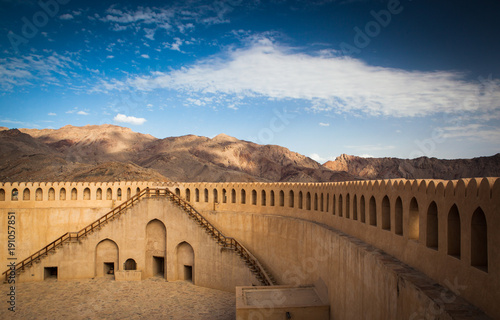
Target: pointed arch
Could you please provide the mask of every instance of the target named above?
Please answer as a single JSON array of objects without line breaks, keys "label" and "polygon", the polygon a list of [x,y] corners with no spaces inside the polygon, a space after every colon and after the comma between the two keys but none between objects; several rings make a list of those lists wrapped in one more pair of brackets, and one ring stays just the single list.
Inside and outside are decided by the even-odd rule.
[{"label": "pointed arch", "polygon": [[65,188],[61,188],[59,194],[60,192],[59,196],[59,200],[63,201],[66,200],[66,190]]},{"label": "pointed arch", "polygon": [[50,201],[54,201],[55,199],[55,192],[54,188],[51,187],[48,192],[48,200]]},{"label": "pointed arch", "polygon": [[360,199],[360,221],[363,223],[367,222],[366,221],[366,213],[365,202],[365,198],[363,194]]},{"label": "pointed arch", "polygon": [[370,225],[375,226],[377,226],[377,217],[376,206],[376,202],[374,197],[373,195],[370,199],[369,204],[369,221]]},{"label": "pointed arch", "polygon": [[471,265],[484,271],[488,272],[488,236],[487,223],[485,215],[482,209],[479,206],[474,212],[472,216],[471,223]]},{"label": "pointed arch", "polygon": [[353,220],[358,220],[358,208],[357,195],[355,194],[353,198]]},{"label": "pointed arch", "polygon": [[82,199],[86,200],[90,200],[90,190],[89,188],[85,188],[84,191],[84,195],[83,193],[84,198]]},{"label": "pointed arch", "polygon": [[390,230],[391,228],[391,219],[390,206],[390,202],[388,196],[384,196],[383,200],[382,201],[382,229],[385,230]]},{"label": "pointed arch", "polygon": [[403,235],[403,208],[402,201],[400,197],[399,196],[396,200],[395,205],[395,233],[398,235]]},{"label": "pointed arch", "polygon": [[100,188],[99,187],[96,191],[96,200],[102,200],[102,189]]},{"label": "pointed arch", "polygon": [[14,188],[13,190],[12,188],[11,195],[11,201],[18,201],[18,189]]},{"label": "pointed arch", "polygon": [[118,270],[119,254],[119,250],[118,246],[114,240],[107,238],[97,243],[95,250],[95,277],[114,277],[115,270]]},{"label": "pointed arch", "polygon": [[345,215],[348,220],[350,217],[350,196],[349,192],[346,196],[346,208]]},{"label": "pointed arch", "polygon": [[215,187],[213,190],[213,202],[215,203],[219,203],[218,195],[218,191]]},{"label": "pointed arch", "polygon": [[298,203],[298,207],[299,209],[303,209],[303,195],[302,191],[299,191]]},{"label": "pointed arch", "polygon": [[433,200],[429,205],[427,212],[426,235],[426,246],[434,250],[438,250],[438,237],[439,233],[438,228],[438,211],[436,203]]},{"label": "pointed arch", "polygon": [[145,260],[145,276],[148,277],[155,276],[159,276],[164,277],[165,273],[166,240],[166,236],[167,232],[166,228],[163,222],[157,219],[152,219],[146,226],[146,237]]},{"label": "pointed arch", "polygon": [[30,189],[26,188],[25,188],[23,192],[23,201],[29,201],[30,199]]},{"label": "pointed arch", "polygon": [[460,259],[461,253],[461,225],[459,212],[457,206],[454,204],[450,209],[448,214],[447,229],[447,254],[455,257]]},{"label": "pointed arch", "polygon": [[419,225],[420,221],[419,216],[419,208],[418,203],[415,197],[413,197],[410,202],[409,211],[409,222],[408,235],[409,239],[415,240],[419,240]]},{"label": "pointed arch", "polygon": [[241,204],[245,204],[246,202],[246,193],[245,189],[242,189],[241,192]]},{"label": "pointed arch", "polygon": [[342,194],[340,194],[338,200],[338,209],[339,217],[343,217],[343,199]]},{"label": "pointed arch", "polygon": [[176,246],[176,261],[177,259],[176,268],[176,279],[179,280],[191,281],[194,285],[195,281],[195,254],[193,248],[189,243],[184,241],[180,243]]},{"label": "pointed arch", "polygon": [[234,188],[231,190],[231,203],[236,203],[236,192]]}]

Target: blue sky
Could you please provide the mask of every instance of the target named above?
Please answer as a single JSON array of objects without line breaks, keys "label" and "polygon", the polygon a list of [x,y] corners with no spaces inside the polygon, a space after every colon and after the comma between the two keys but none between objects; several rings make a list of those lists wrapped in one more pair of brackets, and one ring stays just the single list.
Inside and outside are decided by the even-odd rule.
[{"label": "blue sky", "polygon": [[129,127],[133,130],[160,138],[190,134],[212,137],[221,133],[262,144],[278,144],[323,162],[344,153],[363,156],[412,158],[423,156],[443,158],[467,158],[492,155],[500,151],[500,18],[500,3],[496,1],[359,0],[189,1],[154,1],[0,0],[0,125],[12,128],[59,128],[68,124],[77,126],[109,123]]}]

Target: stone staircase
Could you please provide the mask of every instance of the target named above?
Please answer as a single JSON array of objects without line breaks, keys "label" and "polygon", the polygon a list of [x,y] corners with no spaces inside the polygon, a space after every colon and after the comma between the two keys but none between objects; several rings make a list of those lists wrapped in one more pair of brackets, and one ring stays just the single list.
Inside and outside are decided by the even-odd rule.
[{"label": "stone staircase", "polygon": [[233,251],[243,260],[250,270],[263,285],[270,286],[278,284],[272,276],[262,265],[253,254],[234,238],[227,237],[216,228],[186,201],[172,192],[167,188],[148,188],[144,189],[103,216],[77,232],[68,232],[50,243],[27,258],[16,264],[15,270],[9,269],[2,273],[5,277],[5,282],[14,271],[16,275],[20,274],[28,268],[50,254],[55,253],[57,248],[73,242],[78,242],[94,232],[99,230],[107,224],[126,212],[126,210],[130,208],[143,199],[162,198],[166,198],[182,210],[209,235],[222,247]]}]

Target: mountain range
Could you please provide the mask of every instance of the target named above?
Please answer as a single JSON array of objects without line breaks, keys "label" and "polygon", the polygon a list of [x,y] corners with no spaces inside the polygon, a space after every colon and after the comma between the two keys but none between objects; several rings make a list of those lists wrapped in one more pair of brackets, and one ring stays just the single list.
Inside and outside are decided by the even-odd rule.
[{"label": "mountain range", "polygon": [[158,139],[150,135],[135,132],[128,128],[105,124],[77,127],[69,125],[59,129],[8,129],[0,126],[0,181],[6,182],[25,181],[118,181],[126,180],[151,181],[249,182],[253,181],[272,182],[317,182],[396,178],[421,179],[425,178],[444,179],[454,179],[470,177],[500,176],[500,155],[470,159],[445,160],[423,157],[409,160],[394,158],[363,158],[344,154],[322,165],[310,158],[277,145],[261,145],[220,134],[212,138],[191,135]]}]

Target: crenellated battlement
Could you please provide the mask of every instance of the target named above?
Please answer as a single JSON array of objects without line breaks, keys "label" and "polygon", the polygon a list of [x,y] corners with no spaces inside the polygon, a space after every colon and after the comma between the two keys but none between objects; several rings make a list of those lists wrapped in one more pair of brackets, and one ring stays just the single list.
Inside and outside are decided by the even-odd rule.
[{"label": "crenellated battlement", "polygon": [[[262,182],[250,183],[217,183],[207,182],[193,183],[171,182],[130,181],[110,182],[0,182],[0,201],[29,201],[60,200],[57,194],[62,190],[66,191],[76,189],[78,198],[73,200],[82,200],[86,189],[90,190],[90,200],[111,200],[91,195],[97,193],[99,189],[112,191],[112,195],[117,195],[119,190],[128,192],[129,188],[132,195],[138,190],[147,187],[165,187],[190,186],[190,188],[209,189],[213,188],[222,189],[242,188],[247,189],[291,189],[296,190],[335,191],[340,190],[390,192],[396,191],[433,195],[440,197],[454,196],[466,198],[476,197],[482,199],[500,197],[500,178],[493,178],[477,178],[454,180],[418,179],[414,180],[399,179],[385,180],[373,180],[338,182],[322,183],[295,183],[291,182],[279,183],[266,183]],[[17,200],[11,195],[14,190],[18,190],[18,195],[29,191],[29,198],[18,197]],[[48,195],[52,188],[54,192],[54,198],[49,198]],[[38,192],[42,194],[42,198],[31,197]]]},{"label": "crenellated battlement", "polygon": [[[333,228],[384,251],[401,261],[424,273],[445,287],[452,283],[460,285],[462,296],[492,315],[500,315],[500,308],[496,302],[500,300],[500,233],[495,232],[500,225],[500,178],[491,177],[454,180],[421,179],[415,180],[400,179],[319,183],[256,183],[154,182],[139,181],[129,182],[34,182],[0,183],[0,209],[45,208],[77,208],[110,207],[133,196],[137,191],[146,188],[168,188],[189,202],[200,212],[214,214],[213,219],[225,215],[237,215],[274,216],[316,223]],[[240,227],[231,225],[231,231]],[[280,230],[267,230],[269,234]],[[226,226],[220,224],[221,231]]]}]

